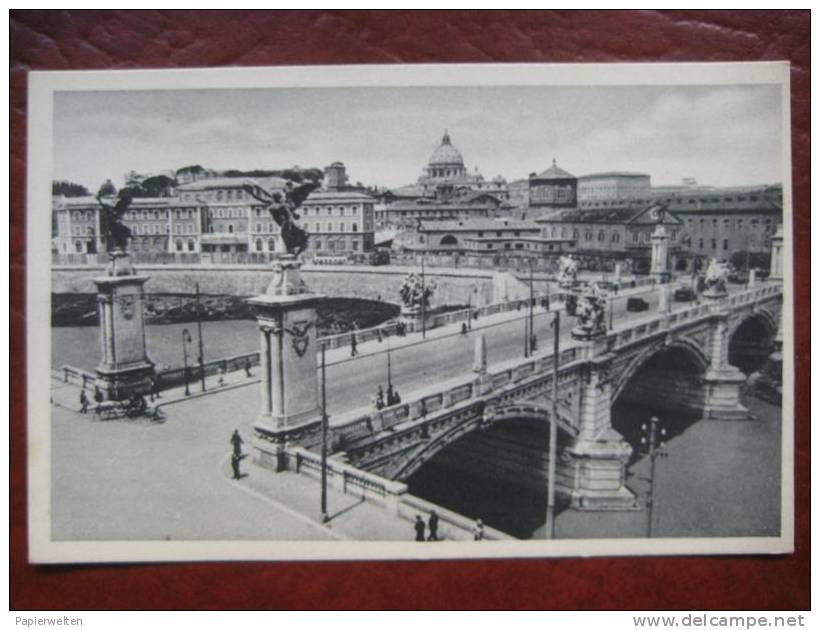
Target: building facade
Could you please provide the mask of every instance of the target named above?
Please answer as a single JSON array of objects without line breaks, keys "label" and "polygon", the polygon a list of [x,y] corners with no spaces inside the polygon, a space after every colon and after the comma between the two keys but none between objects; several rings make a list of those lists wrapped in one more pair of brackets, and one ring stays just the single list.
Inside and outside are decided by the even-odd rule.
[{"label": "building facade", "polygon": [[301,225],[310,235],[307,252],[311,255],[359,253],[370,251],[374,246],[374,237],[375,225],[374,212],[375,198],[360,192],[323,190],[311,193],[297,212],[301,217]]},{"label": "building facade", "polygon": [[[279,178],[223,178],[201,178],[179,186],[175,197],[151,198],[134,198],[122,220],[133,231],[128,250],[138,254],[198,254],[202,259],[229,260],[239,255],[257,254],[268,255],[284,252],[279,228],[268,210],[266,201],[274,191],[283,190],[285,181]],[[310,234],[309,247],[312,252],[357,253],[372,250],[374,238],[373,198],[358,192],[321,191],[311,194],[298,211],[303,228]],[[59,198],[54,199],[53,209],[57,231],[53,244],[57,254],[98,254],[106,251],[101,232],[101,209],[95,197]]]},{"label": "building facade", "polygon": [[528,181],[528,207],[537,208],[547,213],[551,210],[558,210],[575,207],[577,202],[577,191],[578,181],[575,176],[557,166],[556,161],[553,160],[552,166],[543,172],[536,174],[531,174]]},{"label": "building facade", "polygon": [[601,200],[630,199],[648,195],[651,189],[651,179],[649,174],[629,172],[606,172],[586,175],[579,177],[577,186],[578,206],[583,207],[588,202]]},{"label": "building facade", "polygon": [[401,251],[420,252],[436,254],[447,253],[483,255],[489,255],[501,253],[525,256],[547,254],[557,254],[574,249],[571,239],[549,238],[542,237],[542,228],[534,222],[500,218],[498,219],[474,219],[458,221],[438,220],[419,220],[414,229],[398,233],[393,242],[393,248]]},{"label": "building facade", "polygon": [[455,191],[444,185],[439,188],[436,197],[399,200],[389,204],[380,204],[376,211],[376,222],[381,227],[392,227],[404,229],[414,226],[418,220],[466,220],[498,217],[508,213],[508,204],[494,195],[466,190]]}]

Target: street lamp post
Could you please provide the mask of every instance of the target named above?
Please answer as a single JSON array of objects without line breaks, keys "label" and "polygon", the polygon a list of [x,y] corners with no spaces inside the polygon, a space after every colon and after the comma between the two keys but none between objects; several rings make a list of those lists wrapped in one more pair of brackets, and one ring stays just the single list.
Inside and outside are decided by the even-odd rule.
[{"label": "street lamp post", "polygon": [[612,331],[613,329],[613,319],[614,301],[614,297],[610,291],[609,300],[608,298],[609,306],[609,330]]},{"label": "street lamp post", "polygon": [[425,272],[425,262],[424,253],[422,253],[421,265],[422,275],[421,307],[422,309],[422,338],[426,340],[426,303]]},{"label": "street lamp post", "polygon": [[641,428],[644,435],[641,439],[641,443],[647,446],[650,463],[649,488],[647,495],[647,537],[651,539],[653,528],[653,516],[656,468],[656,461],[658,457],[667,457],[668,455],[665,451],[665,446],[662,438],[666,436],[666,429],[658,427],[660,422],[658,418],[654,416],[650,419],[649,426],[642,424]]},{"label": "street lamp post", "polygon": [[201,389],[204,393],[206,389],[205,385],[204,352],[203,345],[202,326],[200,310],[200,289],[198,281],[195,285],[196,316],[198,336],[199,354],[198,360],[200,372]]},{"label": "street lamp post", "polygon": [[186,327],[182,332],[182,346],[183,350],[184,372],[183,371],[185,388],[184,395],[186,396],[190,396],[189,383],[187,344],[191,342],[192,340],[190,333]]},{"label": "street lamp post", "polygon": [[321,520],[324,524],[329,521],[327,510],[327,450],[328,418],[326,400],[326,347],[324,342],[321,349],[321,394],[322,416],[322,425],[321,430],[322,434],[321,455],[321,491],[320,504]]},{"label": "street lamp post", "polygon": [[545,534],[547,539],[553,539],[555,535],[555,479],[557,448],[557,418],[559,351],[560,319],[560,311],[556,309],[552,325],[554,332],[551,411],[549,427],[547,497],[547,508]]},{"label": "street lamp post", "polygon": [[532,259],[529,257],[529,287],[530,291],[529,300],[529,331],[530,335],[529,342],[530,355],[535,352],[537,345],[537,341],[534,326],[534,300],[533,277],[533,272]]},{"label": "street lamp post", "polygon": [[392,392],[392,379],[391,356],[391,346],[390,339],[388,336],[387,343],[387,378],[388,392]]}]

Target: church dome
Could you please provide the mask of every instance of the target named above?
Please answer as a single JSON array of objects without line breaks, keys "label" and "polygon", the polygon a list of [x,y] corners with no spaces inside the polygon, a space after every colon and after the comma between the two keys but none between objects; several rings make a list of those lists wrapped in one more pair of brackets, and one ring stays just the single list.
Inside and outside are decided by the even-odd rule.
[{"label": "church dome", "polygon": [[450,137],[446,131],[440,144],[433,153],[429,161],[429,166],[446,165],[457,165],[463,167],[464,163],[461,153],[451,144]]}]

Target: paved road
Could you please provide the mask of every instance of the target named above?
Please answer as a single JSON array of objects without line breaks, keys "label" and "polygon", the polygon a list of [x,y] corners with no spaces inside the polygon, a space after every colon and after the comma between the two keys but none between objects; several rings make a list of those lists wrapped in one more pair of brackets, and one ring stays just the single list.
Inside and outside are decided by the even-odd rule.
[{"label": "paved road", "polygon": [[[475,330],[467,335],[455,334],[392,350],[391,355],[392,381],[404,399],[414,390],[471,372],[473,366],[475,335],[482,333],[486,335],[489,366],[524,355],[524,324],[527,312],[523,308],[514,320]],[[327,372],[328,410],[332,424],[334,415],[367,405],[374,400],[378,384],[387,387],[387,352],[383,351],[329,366]],[[633,295],[639,295],[649,303],[649,310],[635,314],[626,310],[627,295],[618,296],[613,302],[613,321],[615,329],[654,317],[659,298],[655,292],[641,292]],[[555,315],[537,306],[534,317],[534,326],[538,340],[539,353],[551,354],[553,340],[550,325]],[[561,350],[573,343],[570,332],[576,320],[562,313],[560,345]],[[672,304],[676,308],[685,308],[689,304]]]}]

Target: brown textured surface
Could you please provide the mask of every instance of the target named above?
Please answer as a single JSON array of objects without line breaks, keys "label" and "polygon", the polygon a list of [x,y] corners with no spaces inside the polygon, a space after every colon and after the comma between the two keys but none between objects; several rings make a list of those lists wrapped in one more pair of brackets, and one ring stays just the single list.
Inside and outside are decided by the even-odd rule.
[{"label": "brown textured surface", "polygon": [[[539,12],[360,12],[12,11],[11,18],[11,202],[12,362],[10,604],[13,609],[469,608],[627,609],[805,609],[809,607],[810,500],[809,495],[809,78],[809,11]],[[26,71],[33,69],[92,69],[360,63],[550,61],[748,61],[791,60],[797,348],[796,554],[781,557],[605,558],[596,559],[354,563],[220,563],[39,568],[27,564],[25,470],[24,252]]]}]

